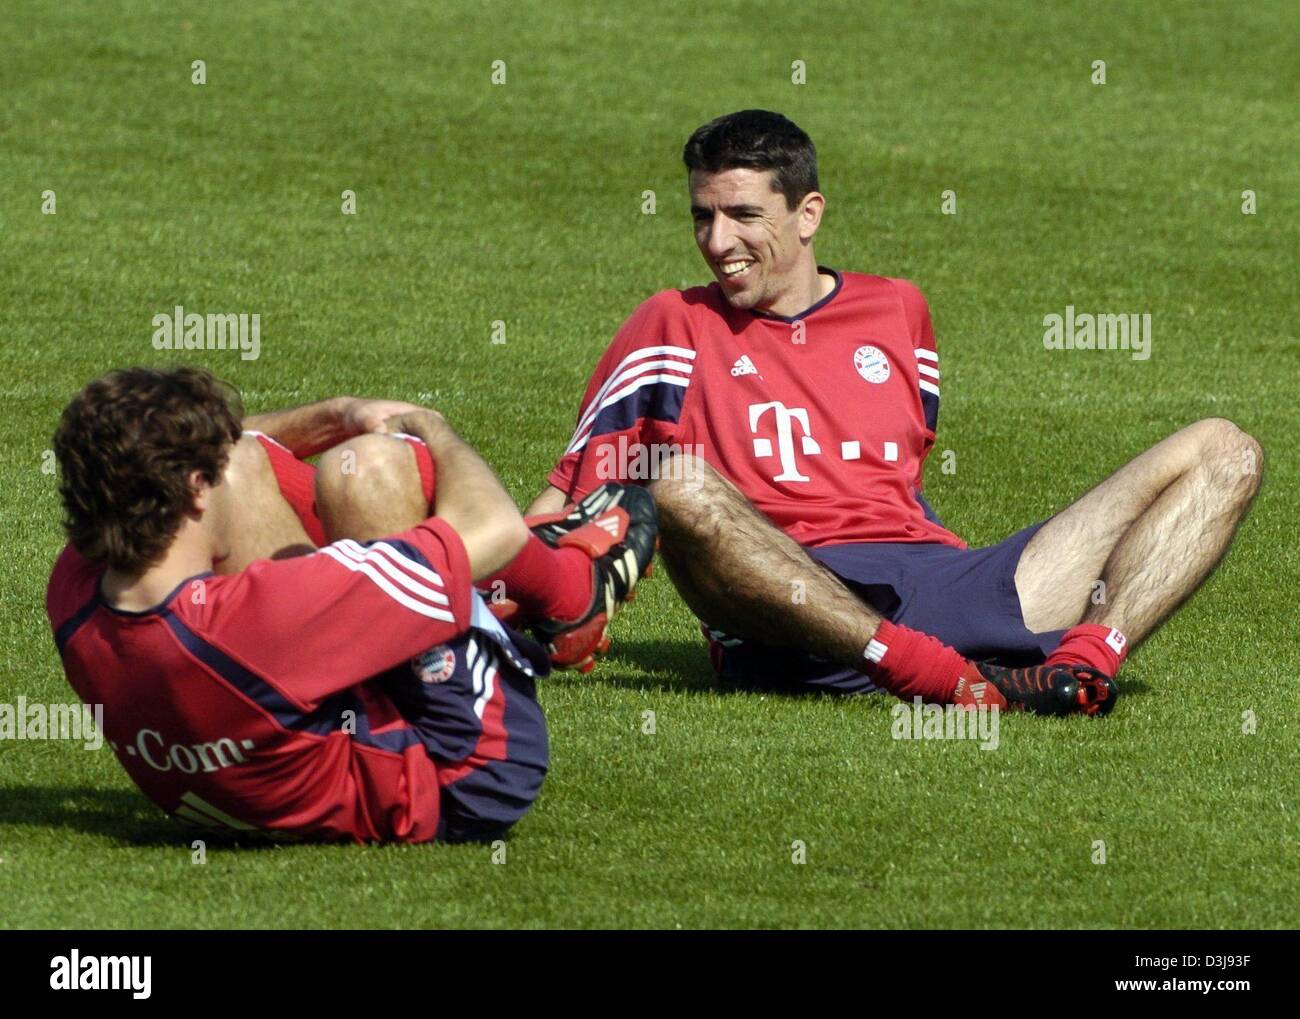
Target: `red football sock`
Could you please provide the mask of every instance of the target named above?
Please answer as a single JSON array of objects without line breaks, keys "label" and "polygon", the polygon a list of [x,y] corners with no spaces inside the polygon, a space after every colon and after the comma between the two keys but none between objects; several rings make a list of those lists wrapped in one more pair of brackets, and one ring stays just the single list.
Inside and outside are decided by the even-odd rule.
[{"label": "red football sock", "polygon": [[959,679],[967,664],[966,659],[955,650],[929,635],[883,620],[863,655],[870,664],[866,670],[878,684],[896,696],[908,700],[918,696],[929,702],[947,703],[951,701]]},{"label": "red football sock", "polygon": [[1118,630],[1108,626],[1090,623],[1082,623],[1067,631],[1058,647],[1046,659],[1047,665],[1072,664],[1091,666],[1114,679],[1127,655],[1128,643],[1124,635]]},{"label": "red football sock", "polygon": [[592,559],[581,549],[564,547],[557,549],[548,546],[535,535],[530,536],[522,551],[504,568],[478,584],[490,596],[501,595],[516,602],[526,615],[563,621],[576,620],[590,607],[593,593]]}]

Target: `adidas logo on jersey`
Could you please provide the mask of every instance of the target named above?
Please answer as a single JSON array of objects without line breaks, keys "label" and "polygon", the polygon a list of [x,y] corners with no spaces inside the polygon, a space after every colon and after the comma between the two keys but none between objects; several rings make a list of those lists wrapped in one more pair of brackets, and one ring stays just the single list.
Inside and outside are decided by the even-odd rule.
[{"label": "adidas logo on jersey", "polygon": [[735,362],[731,369],[731,376],[736,377],[751,374],[759,374],[757,369],[748,355],[744,355]]}]

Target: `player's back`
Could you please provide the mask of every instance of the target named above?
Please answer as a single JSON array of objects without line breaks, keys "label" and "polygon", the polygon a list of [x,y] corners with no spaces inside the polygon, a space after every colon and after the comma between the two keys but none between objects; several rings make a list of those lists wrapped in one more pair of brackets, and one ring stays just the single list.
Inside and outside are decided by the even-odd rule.
[{"label": "player's back", "polygon": [[[421,841],[435,837],[439,814],[438,773],[433,759],[372,677],[404,663],[419,650],[468,631],[468,583],[452,605],[448,584],[441,602],[430,580],[419,612],[398,611],[367,572],[343,567],[323,553],[280,562],[261,561],[236,576],[201,575],[187,579],[159,605],[145,612],[128,612],[108,605],[98,587],[103,571],[68,546],[55,564],[47,594],[47,609],[68,680],[85,703],[103,705],[103,736],[137,786],[166,812],[196,824],[322,839]],[[415,557],[410,566],[442,581],[432,570],[433,541],[426,557],[399,541]],[[370,609],[378,595],[390,624],[388,634],[376,632]],[[395,549],[386,573],[371,571],[392,587],[401,550]],[[403,615],[424,616],[425,626],[403,626]],[[415,603],[417,594],[404,588],[403,597]],[[429,623],[435,610],[446,616]]]}]

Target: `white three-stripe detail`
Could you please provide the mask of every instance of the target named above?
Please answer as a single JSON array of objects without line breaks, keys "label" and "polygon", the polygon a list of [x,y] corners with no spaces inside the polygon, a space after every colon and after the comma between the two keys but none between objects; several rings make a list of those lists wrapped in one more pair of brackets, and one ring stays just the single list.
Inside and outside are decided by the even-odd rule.
[{"label": "white three-stripe detail", "polygon": [[[656,374],[641,378],[608,396],[599,406],[598,411],[615,404],[628,395],[648,385],[663,383],[685,388],[689,386],[690,378],[677,375]],[[573,443],[566,452],[571,453],[579,451],[584,447],[592,432],[596,419],[594,418],[587,428]]]},{"label": "white three-stripe detail", "polygon": [[191,792],[186,792],[181,799],[181,805],[174,813],[189,820],[212,827],[225,827],[243,831],[256,831],[256,827],[233,817],[217,808]]},{"label": "white three-stripe detail", "polygon": [[[381,554],[380,561],[390,575],[394,575],[387,567],[387,561],[381,557],[386,556],[420,579],[439,588],[446,588],[441,577],[423,564],[409,557],[392,545],[382,540],[373,542],[368,546],[363,546],[351,539],[342,539],[334,544],[345,550],[353,559],[361,560],[370,552]],[[433,599],[441,604],[448,604],[447,597],[437,592],[432,592]],[[398,578],[411,590],[420,593],[419,586],[413,587],[404,579]]]},{"label": "white three-stripe detail", "polygon": [[[674,346],[652,346],[634,351],[624,358],[614,369],[585,409],[578,423],[578,431],[593,418],[605,395],[620,381],[621,373],[634,362],[641,361],[651,357],[666,358],[680,358],[692,363],[697,353],[689,348]],[[679,361],[657,361],[655,367],[670,365],[690,374],[692,364]],[[638,366],[638,369],[627,373],[628,377],[638,370],[644,370],[647,366]]]},{"label": "white three-stripe detail", "polygon": [[[567,452],[572,453],[581,448],[600,411],[645,385],[657,382],[666,382],[683,387],[688,386],[696,352],[688,348],[672,346],[656,346],[635,351],[623,359],[592,398],[580,417]],[[631,385],[623,385],[648,372],[664,369],[680,373],[679,375],[656,375],[644,378]],[[634,364],[648,358],[657,358],[642,364]]]},{"label": "white three-stripe detail", "polygon": [[[455,622],[451,612],[437,606],[450,604],[447,596],[421,582],[411,575],[414,566],[441,586],[441,580],[431,571],[403,555],[391,546],[380,548],[382,542],[368,548],[346,539],[333,545],[323,547],[319,550],[352,571],[361,573],[397,602],[424,616],[449,622]],[[399,586],[411,594],[404,593]]]},{"label": "white three-stripe detail", "polygon": [[[929,361],[937,365],[938,361],[937,351],[921,348],[914,348],[914,354],[919,362]],[[929,393],[937,397],[941,394],[937,384],[922,378],[919,382],[919,387],[921,391]],[[918,370],[920,374],[936,380],[940,379],[940,374],[936,367],[932,367],[923,363],[918,363]]]}]

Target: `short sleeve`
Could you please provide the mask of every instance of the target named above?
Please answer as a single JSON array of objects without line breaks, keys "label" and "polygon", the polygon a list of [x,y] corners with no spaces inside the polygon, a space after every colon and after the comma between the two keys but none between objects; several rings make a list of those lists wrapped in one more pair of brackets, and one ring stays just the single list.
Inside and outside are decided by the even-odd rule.
[{"label": "short sleeve", "polygon": [[938,350],[928,305],[919,288],[907,280],[896,279],[891,281],[900,299],[912,344],[919,378],[918,385],[927,428],[932,435],[937,431],[940,396],[940,379]]},{"label": "short sleeve", "polygon": [[201,601],[184,595],[172,605],[189,627],[303,708],[383,672],[436,644],[447,642],[469,629],[473,595],[468,558],[460,537],[446,522],[432,517],[406,532],[371,542],[337,541],[303,557],[258,561],[236,575],[212,578]]},{"label": "short sleeve", "polygon": [[637,450],[670,445],[674,440],[696,356],[688,317],[679,292],[666,290],[642,303],[620,328],[600,360],[587,385],[568,445],[547,480],[574,500],[582,497],[605,481],[634,481],[643,479],[628,474],[628,465],[637,463]]}]

